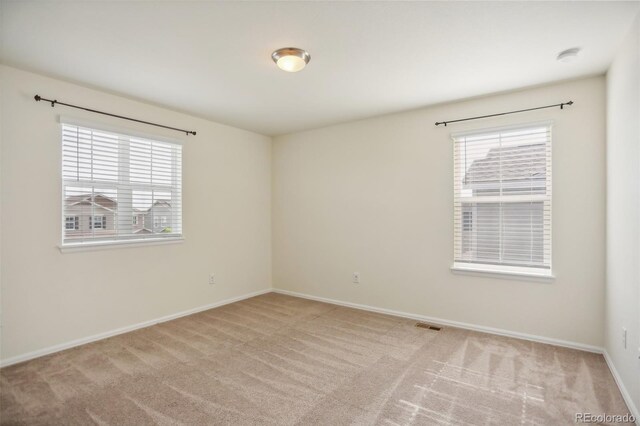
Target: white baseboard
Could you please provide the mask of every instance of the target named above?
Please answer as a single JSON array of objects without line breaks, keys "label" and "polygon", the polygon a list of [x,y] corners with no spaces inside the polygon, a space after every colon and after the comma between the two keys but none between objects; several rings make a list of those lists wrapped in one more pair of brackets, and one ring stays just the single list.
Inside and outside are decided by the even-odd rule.
[{"label": "white baseboard", "polygon": [[227,299],[184,311],[120,328],[56,345],[34,351],[9,358],[4,360],[0,360],[0,367],[4,367],[26,361],[46,355],[110,337],[129,332],[196,313],[232,303],[260,295],[272,292],[271,288],[266,289],[236,297]]},{"label": "white baseboard", "polygon": [[546,337],[490,327],[449,320],[382,308],[321,297],[285,290],[273,288],[273,292],[337,305],[390,315],[422,321],[438,325],[449,326],[492,334],[548,344],[601,354],[605,351],[602,347],[594,346],[581,343]]},{"label": "white baseboard", "polygon": [[628,391],[610,356],[605,348],[603,352],[604,357],[614,379],[622,395],[624,400],[632,415],[635,417],[637,426],[640,426],[640,412]]}]

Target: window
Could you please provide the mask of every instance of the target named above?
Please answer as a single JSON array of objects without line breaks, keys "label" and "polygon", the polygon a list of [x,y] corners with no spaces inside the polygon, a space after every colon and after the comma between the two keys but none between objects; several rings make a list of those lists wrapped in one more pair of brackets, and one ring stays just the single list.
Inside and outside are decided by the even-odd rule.
[{"label": "window", "polygon": [[106,216],[102,215],[104,216],[94,216],[90,217],[89,224],[90,229],[106,229]]},{"label": "window", "polygon": [[[65,221],[63,232],[63,246],[71,245],[141,240],[154,240],[181,237],[182,230],[181,181],[182,146],[177,143],[148,139],[65,123],[62,126],[62,146],[63,214]],[[150,218],[157,215],[163,216],[162,227],[146,228],[144,217]]]},{"label": "window", "polygon": [[473,227],[473,211],[470,209],[466,210],[462,210],[462,224],[463,232],[468,232],[472,231]]},{"label": "window", "polygon": [[498,130],[484,131],[454,135],[454,269],[467,269],[551,276],[551,124],[541,124]]},{"label": "window", "polygon": [[68,216],[66,217],[65,218],[65,230],[78,230],[79,228],[79,217],[77,216]]}]

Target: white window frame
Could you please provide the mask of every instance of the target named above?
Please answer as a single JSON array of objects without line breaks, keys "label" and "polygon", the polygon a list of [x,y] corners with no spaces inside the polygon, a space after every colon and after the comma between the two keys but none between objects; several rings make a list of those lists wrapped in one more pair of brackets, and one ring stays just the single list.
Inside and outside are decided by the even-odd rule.
[{"label": "white window frame", "polygon": [[[548,202],[550,223],[550,243],[548,249],[544,254],[545,258],[549,265],[549,269],[529,268],[531,267],[494,264],[486,264],[459,262],[455,260],[455,240],[454,244],[454,260],[450,268],[453,273],[465,275],[501,278],[520,279],[529,281],[550,282],[555,279],[552,269],[552,243],[553,239],[552,222],[552,199],[553,195],[551,178],[552,174],[552,158],[547,164],[547,188],[551,195],[539,196],[535,195],[523,196],[523,200],[528,201],[537,198]],[[523,123],[491,128],[482,128],[461,132],[451,133],[451,138],[454,167],[453,180],[454,206],[456,202],[455,193],[456,189],[455,172],[456,153],[455,140],[461,137],[496,132],[503,132],[536,127],[548,127],[550,134],[551,152],[553,148],[553,121],[549,121]]]},{"label": "white window frame", "polygon": [[[65,182],[62,175],[62,166],[64,159],[61,155],[60,162],[60,172],[62,192],[60,207],[62,211],[61,241],[58,247],[61,253],[71,253],[75,252],[121,248],[138,247],[182,243],[184,239],[184,224],[182,210],[182,171],[180,175],[179,183],[180,191],[180,205],[177,210],[181,223],[181,232],[169,234],[158,238],[132,238],[116,240],[104,240],[100,239],[93,241],[89,240],[81,242],[65,242],[66,221],[64,199],[64,192]],[[61,133],[64,124],[88,128],[129,137],[145,139],[179,145],[182,147],[182,151],[180,168],[182,169],[184,152],[184,145],[182,140],[167,137],[138,131],[138,130],[70,116],[60,115],[58,119]],[[83,227],[81,222],[78,227]],[[58,142],[62,145],[62,140]]]}]

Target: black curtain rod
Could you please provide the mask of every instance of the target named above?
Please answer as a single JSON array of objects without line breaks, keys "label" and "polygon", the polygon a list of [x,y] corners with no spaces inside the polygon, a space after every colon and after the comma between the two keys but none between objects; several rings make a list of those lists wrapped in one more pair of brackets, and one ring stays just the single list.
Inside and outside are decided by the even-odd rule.
[{"label": "black curtain rod", "polygon": [[436,122],[435,125],[438,126],[442,124],[446,127],[450,123],[460,122],[465,121],[492,117],[505,115],[536,110],[548,108],[559,107],[563,109],[565,105],[569,106],[573,104],[573,101],[569,101],[569,102],[557,104],[538,107],[526,109],[512,111],[494,114],[473,117],[448,121]]},{"label": "black curtain rod", "polygon": [[163,125],[159,124],[118,115],[96,110],[83,107],[71,104],[60,102],[56,100],[52,100],[44,98],[38,95],[35,95],[34,98],[37,102],[42,101],[50,102],[52,107],[58,104],[95,113],[109,116],[122,119],[136,122],[154,126],[182,132],[188,135],[190,134],[195,136],[197,131],[190,131],[186,130]]}]

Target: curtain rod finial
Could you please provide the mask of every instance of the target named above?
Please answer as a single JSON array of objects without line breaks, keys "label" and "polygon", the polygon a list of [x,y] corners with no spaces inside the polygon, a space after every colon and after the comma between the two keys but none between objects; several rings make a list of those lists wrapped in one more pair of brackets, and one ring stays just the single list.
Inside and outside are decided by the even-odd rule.
[{"label": "curtain rod finial", "polygon": [[39,101],[43,98],[39,97],[41,96],[36,94],[34,97],[35,101]]}]

